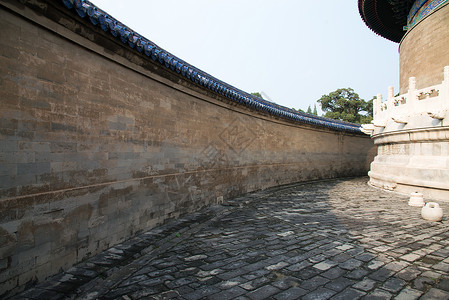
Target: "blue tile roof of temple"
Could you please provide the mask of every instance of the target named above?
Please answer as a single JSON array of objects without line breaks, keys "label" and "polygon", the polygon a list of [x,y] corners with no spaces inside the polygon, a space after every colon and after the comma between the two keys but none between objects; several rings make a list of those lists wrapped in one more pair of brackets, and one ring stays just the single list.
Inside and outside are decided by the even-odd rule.
[{"label": "blue tile roof of temple", "polygon": [[264,111],[272,115],[308,124],[346,132],[361,133],[361,125],[313,115],[291,109],[255,96],[234,87],[214,77],[182,60],[163,49],[117,20],[91,2],[86,0],[61,0],[68,9],[74,9],[81,18],[88,18],[93,25],[100,26],[103,31],[108,32],[120,40],[125,44],[139,52],[144,54],[154,61],[159,63],[201,86],[226,97],[231,100],[260,111]]},{"label": "blue tile roof of temple", "polygon": [[367,26],[377,34],[387,39],[397,43],[400,43],[405,33],[421,20],[444,4],[448,3],[449,0],[358,0],[359,13]]}]

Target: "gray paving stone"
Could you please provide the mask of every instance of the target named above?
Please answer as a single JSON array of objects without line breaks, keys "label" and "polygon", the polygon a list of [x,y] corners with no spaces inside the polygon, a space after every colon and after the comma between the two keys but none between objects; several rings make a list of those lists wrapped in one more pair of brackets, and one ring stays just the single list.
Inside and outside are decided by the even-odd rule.
[{"label": "gray paving stone", "polygon": [[291,277],[287,277],[273,282],[272,285],[278,288],[283,290],[288,289],[292,287],[299,286],[300,282],[297,278]]},{"label": "gray paving stone", "polygon": [[414,288],[419,290],[424,291],[428,289],[428,287],[432,286],[435,282],[436,281],[427,277],[422,277],[420,276],[413,281],[413,286]]},{"label": "gray paving stone", "polygon": [[365,291],[366,292],[371,290],[375,287],[378,282],[368,278],[364,278],[363,280],[358,282],[353,285],[353,287],[359,290]]},{"label": "gray paving stone", "polygon": [[449,277],[443,277],[445,278],[441,278],[438,283],[436,287],[443,290],[448,291],[449,291]]},{"label": "gray paving stone", "polygon": [[249,280],[253,280],[257,278],[259,278],[265,275],[270,274],[270,271],[269,271],[265,269],[260,269],[262,270],[258,270],[242,275],[242,277]]},{"label": "gray paving stone", "polygon": [[214,300],[218,300],[229,299],[237,297],[245,294],[246,292],[245,290],[239,287],[234,287],[229,289],[228,289],[212,295],[208,296],[208,299]]},{"label": "gray paving stone", "polygon": [[368,269],[375,270],[379,268],[385,264],[385,263],[379,260],[375,259],[373,259],[367,266]]},{"label": "gray paving stone", "polygon": [[217,285],[221,288],[219,289],[225,289],[240,285],[248,281],[248,280],[245,279],[241,277],[237,277],[226,281],[222,281]]},{"label": "gray paving stone", "polygon": [[33,289],[33,291],[25,291],[22,296],[17,296],[13,297],[14,300],[18,299],[22,300],[23,299],[54,299],[56,300],[65,298],[64,294],[60,292],[49,290],[43,290]]},{"label": "gray paving stone", "polygon": [[352,256],[346,253],[342,253],[337,255],[336,255],[332,257],[332,260],[338,263],[342,263],[352,258]]},{"label": "gray paving stone", "polygon": [[366,252],[366,247],[356,247],[352,249],[346,251],[346,253],[354,257],[362,254]]},{"label": "gray paving stone", "polygon": [[360,261],[367,262],[371,261],[375,256],[369,253],[365,253],[365,252],[360,254],[354,257],[356,258],[356,259]]},{"label": "gray paving stone", "polygon": [[222,260],[208,264],[204,264],[200,266],[201,269],[207,271],[214,270],[212,269],[217,269],[222,267],[227,264]]},{"label": "gray paving stone", "polygon": [[166,281],[165,284],[168,288],[173,289],[186,285],[195,281],[194,277],[186,277],[178,279],[171,281]]},{"label": "gray paving stone", "polygon": [[[180,295],[175,291],[168,291],[161,293],[156,296],[151,297],[150,299],[179,299]],[[122,297],[122,299],[127,299],[124,297]]]},{"label": "gray paving stone", "polygon": [[419,255],[415,253],[410,253],[405,255],[404,255],[399,258],[401,259],[409,262],[413,262],[416,261],[421,258],[421,255]]},{"label": "gray paving stone", "polygon": [[413,266],[409,266],[397,273],[396,276],[406,281],[410,281],[414,279],[420,274],[423,273],[415,267]]},{"label": "gray paving stone", "polygon": [[409,266],[409,264],[405,262],[401,261],[394,261],[385,265],[384,267],[389,270],[396,272],[398,272],[402,270],[408,266]]},{"label": "gray paving stone", "polygon": [[390,270],[383,268],[381,268],[372,273],[368,276],[370,278],[377,281],[384,281],[386,280],[394,274],[394,272]]},{"label": "gray paving stone", "polygon": [[302,296],[308,293],[309,291],[296,287],[293,287],[280,293],[274,296],[275,299],[278,300],[291,300],[298,299]]},{"label": "gray paving stone", "polygon": [[243,269],[236,269],[238,270],[233,270],[231,271],[218,274],[217,277],[218,277],[223,280],[228,280],[239,276],[245,274],[249,272]]},{"label": "gray paving stone", "polygon": [[148,276],[144,275],[139,275],[137,276],[132,277],[128,279],[127,279],[120,284],[121,287],[129,285],[138,283],[139,282],[147,281],[149,278]]},{"label": "gray paving stone", "polygon": [[243,267],[243,269],[249,271],[253,271],[261,269],[264,269],[266,265],[265,261],[258,261],[258,262],[247,265]]},{"label": "gray paving stone", "polygon": [[348,288],[343,291],[332,297],[333,300],[345,300],[349,299],[354,300],[362,298],[365,294],[364,292],[350,288]]},{"label": "gray paving stone", "polygon": [[316,269],[312,267],[309,267],[293,273],[293,276],[299,278],[303,280],[307,280],[321,273],[321,271]]},{"label": "gray paving stone", "polygon": [[333,280],[324,286],[327,288],[338,292],[339,292],[343,290],[347,287],[353,284],[354,284],[355,281],[344,277],[340,277],[338,278]]},{"label": "gray paving stone", "polygon": [[447,263],[441,262],[437,264],[432,266],[434,269],[439,270],[444,272],[449,273],[449,263]]},{"label": "gray paving stone", "polygon": [[135,290],[137,291],[132,292],[129,294],[132,299],[138,299],[154,295],[164,292],[164,289],[161,287],[144,287],[146,288],[142,288]]},{"label": "gray paving stone", "polygon": [[384,290],[380,289],[376,289],[364,297],[364,299],[369,300],[387,300],[392,298],[392,294]]},{"label": "gray paving stone", "polygon": [[368,271],[364,269],[356,269],[346,274],[345,277],[347,277],[353,279],[361,279],[367,275],[370,274],[369,271]]},{"label": "gray paving stone", "polygon": [[356,269],[362,265],[362,262],[356,259],[349,259],[344,262],[339,264],[338,266],[343,269],[348,270],[352,270]]},{"label": "gray paving stone", "polygon": [[319,254],[315,256],[309,258],[309,260],[312,264],[316,264],[320,262],[322,262],[327,258],[326,255],[322,254]]},{"label": "gray paving stone", "polygon": [[312,265],[313,264],[307,261],[304,261],[287,267],[288,270],[293,271],[301,271],[303,269]]},{"label": "gray paving stone", "polygon": [[448,300],[449,298],[449,292],[435,288],[431,288],[430,290],[423,295],[420,299],[425,300],[437,299],[442,300]]},{"label": "gray paving stone", "polygon": [[337,263],[329,260],[325,260],[312,266],[315,268],[319,270],[324,271],[328,270],[333,267],[337,265]]},{"label": "gray paving stone", "polygon": [[395,300],[412,300],[419,299],[419,297],[424,293],[420,291],[413,289],[409,287],[405,287],[395,298]]},{"label": "gray paving stone", "polygon": [[195,290],[194,288],[184,285],[179,287],[178,287],[172,290],[174,291],[179,295],[184,295],[193,293]]},{"label": "gray paving stone", "polygon": [[440,249],[433,252],[432,253],[433,255],[440,256],[444,258],[445,258],[449,257],[449,248],[445,249]]},{"label": "gray paving stone", "polygon": [[336,292],[325,288],[320,288],[310,293],[305,295],[302,299],[305,300],[323,300],[330,299],[334,294],[335,296]]},{"label": "gray paving stone", "polygon": [[203,299],[211,295],[221,292],[222,291],[218,288],[214,286],[206,286],[208,287],[203,287],[195,290],[194,292],[186,294],[185,294],[182,296],[188,300],[194,300]]},{"label": "gray paving stone", "polygon": [[[106,299],[114,299],[119,298],[123,296],[125,296],[129,294],[135,293],[136,289],[136,287],[131,285],[127,285],[129,286],[117,288],[110,291],[103,296]],[[162,292],[163,291],[159,291],[155,293]],[[48,298],[43,298],[46,299],[50,299]]]},{"label": "gray paving stone", "polygon": [[388,279],[382,286],[383,289],[393,293],[396,293],[400,291],[406,284],[406,282],[398,278],[393,277],[393,278]]},{"label": "gray paving stone", "polygon": [[314,277],[309,279],[302,282],[300,286],[302,288],[308,290],[314,290],[319,287],[322,286],[323,286],[329,282],[329,279],[325,278],[321,276],[316,276]]},{"label": "gray paving stone", "polygon": [[321,273],[321,276],[325,277],[332,280],[344,275],[347,271],[342,269],[338,267],[335,267],[330,269],[325,272]]},{"label": "gray paving stone", "polygon": [[[444,275],[439,272],[439,271],[428,270],[422,273],[421,274],[422,277],[426,277],[431,279],[434,280],[438,280]],[[442,273],[446,274],[448,273],[444,272]]]},{"label": "gray paving stone", "polygon": [[279,293],[281,290],[273,286],[269,285],[265,285],[251,292],[246,294],[245,296],[253,300],[257,300],[266,299],[275,294]]},{"label": "gray paving stone", "polygon": [[255,290],[256,289],[264,285],[266,285],[270,283],[272,281],[267,277],[263,276],[242,284],[240,286],[245,289],[249,291]]}]

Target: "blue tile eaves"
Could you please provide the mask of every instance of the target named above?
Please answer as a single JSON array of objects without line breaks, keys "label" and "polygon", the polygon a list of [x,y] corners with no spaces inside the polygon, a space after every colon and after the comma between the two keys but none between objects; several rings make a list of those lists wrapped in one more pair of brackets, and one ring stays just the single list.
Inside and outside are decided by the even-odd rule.
[{"label": "blue tile eaves", "polygon": [[210,75],[191,65],[161,48],[148,39],[129,28],[87,0],[61,0],[68,9],[74,9],[81,18],[88,18],[93,25],[100,26],[103,31],[108,32],[115,37],[120,39],[123,43],[145,55],[154,61],[159,63],[167,68],[180,74],[191,81],[205,88],[224,96],[233,101],[239,103],[256,110],[263,111],[275,116],[311,125],[328,128],[334,130],[355,133],[361,133],[361,125],[326,118],[308,114],[294,110],[260,98],[238,89]]}]

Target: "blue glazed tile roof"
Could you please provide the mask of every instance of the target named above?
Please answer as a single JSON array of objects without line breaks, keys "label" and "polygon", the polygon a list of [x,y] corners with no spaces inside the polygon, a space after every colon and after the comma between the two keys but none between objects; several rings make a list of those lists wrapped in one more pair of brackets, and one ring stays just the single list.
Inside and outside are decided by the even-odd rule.
[{"label": "blue glazed tile roof", "polygon": [[78,15],[82,18],[88,18],[93,25],[98,26],[104,31],[119,39],[125,44],[139,52],[144,54],[150,59],[174,71],[193,82],[207,89],[224,96],[233,101],[239,103],[256,110],[263,111],[275,116],[307,124],[339,131],[354,133],[361,133],[361,125],[326,118],[308,114],[291,109],[263,99],[250,94],[234,87],[208,74],[166,51],[117,20],[87,0],[61,0],[68,9],[75,10]]},{"label": "blue glazed tile roof", "polygon": [[420,0],[358,0],[359,12],[363,20],[370,29],[381,36],[396,43],[400,42],[406,31],[404,29],[407,25],[407,17],[415,1],[422,1]]}]

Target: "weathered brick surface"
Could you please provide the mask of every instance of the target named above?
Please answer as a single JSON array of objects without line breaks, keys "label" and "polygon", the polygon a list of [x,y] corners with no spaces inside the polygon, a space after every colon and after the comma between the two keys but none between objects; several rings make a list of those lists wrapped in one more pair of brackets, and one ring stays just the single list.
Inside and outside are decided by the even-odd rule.
[{"label": "weathered brick surface", "polygon": [[408,92],[409,77],[416,77],[416,88],[420,89],[439,84],[443,81],[443,75],[442,71],[443,67],[449,65],[449,31],[447,30],[449,26],[449,4],[445,5],[431,14],[416,25],[407,33],[401,42],[400,47],[400,93],[403,94]]},{"label": "weathered brick surface", "polygon": [[[40,280],[70,266],[146,229],[204,206],[252,191],[283,184],[313,179],[366,174],[372,155],[373,144],[368,137],[322,130],[290,123],[240,107],[176,78],[162,78],[154,66],[132,51],[113,42],[101,44],[91,42],[21,5],[18,1],[7,1],[17,12],[12,13],[1,5],[0,74],[0,291],[10,290],[34,280]],[[86,24],[75,24],[77,32],[90,32]],[[29,16],[52,30],[28,21]],[[73,24],[63,14],[61,23]]]}]

